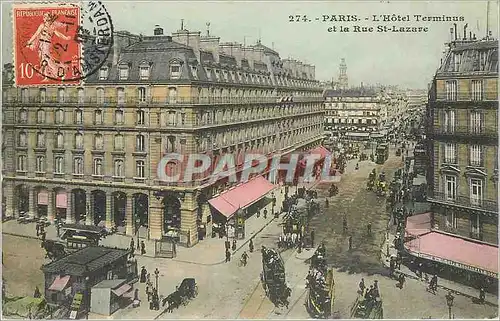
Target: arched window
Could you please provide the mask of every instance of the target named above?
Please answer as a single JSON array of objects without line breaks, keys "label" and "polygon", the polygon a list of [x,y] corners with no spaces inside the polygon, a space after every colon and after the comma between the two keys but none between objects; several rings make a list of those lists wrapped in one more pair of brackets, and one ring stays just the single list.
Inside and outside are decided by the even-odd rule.
[{"label": "arched window", "polygon": [[136,111],[136,124],[139,125],[145,125],[145,111],[141,109],[140,109]]},{"label": "arched window", "polygon": [[94,175],[98,176],[102,176],[103,174],[102,168],[103,164],[103,159],[99,157],[95,157],[94,160],[93,169]]},{"label": "arched window", "polygon": [[125,93],[124,88],[117,88],[117,102],[120,106],[121,105],[125,104]]},{"label": "arched window", "polygon": [[97,88],[96,92],[97,94],[97,103],[101,103],[100,104],[104,103],[104,89],[102,88]]},{"label": "arched window", "polygon": [[116,134],[114,138],[114,149],[118,151],[120,151],[124,149],[124,138],[122,134]]},{"label": "arched window", "polygon": [[77,175],[81,175],[84,174],[84,162],[83,157],[79,156],[78,156],[74,158],[73,173]]},{"label": "arched window", "polygon": [[104,146],[103,135],[101,134],[96,134],[94,137],[94,148],[97,150],[102,150]]},{"label": "arched window", "polygon": [[28,117],[28,111],[25,109],[21,109],[19,112],[19,122],[22,123],[27,123]]},{"label": "arched window", "polygon": [[56,124],[63,124],[64,122],[64,110],[60,108],[56,110],[55,116],[55,120]]},{"label": "arched window", "polygon": [[146,102],[146,88],[143,87],[139,87],[138,90],[138,98],[139,102]]},{"label": "arched window", "polygon": [[45,134],[42,132],[38,132],[37,135],[37,145],[35,145],[39,148],[44,148],[45,146]]},{"label": "arched window", "polygon": [[40,109],[37,110],[37,123],[41,124],[45,122],[45,110],[44,110],[40,108]]},{"label": "arched window", "polygon": [[139,152],[144,152],[145,150],[145,139],[144,135],[140,134],[136,136],[136,151]]},{"label": "arched window", "polygon": [[124,114],[123,110],[119,109],[118,109],[116,110],[115,111],[115,124],[116,124],[120,125],[124,123]]},{"label": "arched window", "polygon": [[18,140],[18,146],[21,147],[27,147],[27,136],[26,132],[23,131],[19,133]]},{"label": "arched window", "polygon": [[59,132],[60,133],[56,133],[56,148],[60,149],[64,148],[64,138],[63,134]]},{"label": "arched window", "polygon": [[75,124],[83,124],[83,110],[78,108],[75,111]]},{"label": "arched window", "polygon": [[124,177],[124,163],[122,159],[118,159],[114,161],[114,176],[117,177]]}]

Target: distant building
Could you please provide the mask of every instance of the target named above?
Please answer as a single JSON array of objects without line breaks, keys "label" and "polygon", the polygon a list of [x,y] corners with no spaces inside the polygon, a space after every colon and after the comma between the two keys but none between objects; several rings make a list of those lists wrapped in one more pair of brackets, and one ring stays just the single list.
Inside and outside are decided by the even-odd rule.
[{"label": "distant building", "polygon": [[370,133],[378,131],[380,127],[382,104],[381,98],[375,90],[361,87],[343,90],[328,89],[324,91],[325,101],[325,130],[332,132],[334,136],[345,137],[354,136],[368,139]]},{"label": "distant building", "polygon": [[429,197],[434,215],[434,227],[444,231],[491,243],[498,244],[498,71],[498,41],[489,39],[478,40],[467,38],[450,41],[447,53],[436,73],[429,92],[427,136],[429,140],[429,154],[432,160],[430,167],[429,179],[431,190]]},{"label": "distant building", "polygon": [[345,58],[342,58],[341,61],[339,68],[339,72],[338,83],[339,88],[337,89],[345,90],[349,88],[348,81],[347,70],[347,66],[345,60]]}]

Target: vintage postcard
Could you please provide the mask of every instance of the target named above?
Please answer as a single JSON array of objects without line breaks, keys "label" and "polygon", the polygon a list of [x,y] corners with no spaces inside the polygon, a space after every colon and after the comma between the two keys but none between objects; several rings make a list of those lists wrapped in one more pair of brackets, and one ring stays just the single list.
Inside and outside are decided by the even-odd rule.
[{"label": "vintage postcard", "polygon": [[498,319],[498,1],[93,1],[28,1],[2,3],[2,317],[8,319],[408,319]]}]

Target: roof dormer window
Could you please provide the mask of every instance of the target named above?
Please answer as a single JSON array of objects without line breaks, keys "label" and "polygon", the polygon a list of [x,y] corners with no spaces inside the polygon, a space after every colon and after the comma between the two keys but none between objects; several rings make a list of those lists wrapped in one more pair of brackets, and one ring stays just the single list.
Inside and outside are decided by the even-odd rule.
[{"label": "roof dormer window", "polygon": [[215,72],[217,82],[218,81],[220,81],[220,71],[216,69]]},{"label": "roof dormer window", "polygon": [[170,75],[171,79],[179,79],[181,75],[181,68],[180,64],[176,63],[172,64],[171,63],[170,70]]},{"label": "roof dormer window", "polygon": [[108,67],[101,67],[99,73],[99,79],[102,80],[106,80],[108,79],[109,69]]},{"label": "roof dormer window", "polygon": [[140,80],[148,80],[150,77],[150,66],[145,64],[140,66]]},{"label": "roof dormer window", "polygon": [[227,83],[228,79],[228,72],[227,71],[223,71],[224,82],[225,80]]},{"label": "roof dormer window", "polygon": [[207,79],[210,80],[211,80],[211,69],[206,68],[205,72],[206,70]]},{"label": "roof dormer window", "polygon": [[129,69],[128,65],[120,65],[119,70],[119,79],[122,80],[127,80],[129,77]]}]

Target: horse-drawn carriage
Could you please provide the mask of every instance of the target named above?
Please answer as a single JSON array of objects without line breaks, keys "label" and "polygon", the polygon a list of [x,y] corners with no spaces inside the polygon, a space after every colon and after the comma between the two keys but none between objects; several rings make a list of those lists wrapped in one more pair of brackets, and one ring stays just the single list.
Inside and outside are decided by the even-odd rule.
[{"label": "horse-drawn carriage", "polygon": [[262,255],[263,271],[261,274],[261,281],[266,294],[272,303],[277,307],[284,306],[288,307],[289,302],[288,300],[291,294],[291,289],[286,285],[284,263],[281,257],[277,251],[273,249],[268,249],[263,246],[261,251]]},{"label": "horse-drawn carriage", "polygon": [[185,278],[173,293],[172,293],[162,300],[162,306],[164,306],[168,303],[166,310],[166,312],[172,312],[174,308],[178,308],[181,305],[186,305],[189,301],[197,296],[198,292],[198,287],[194,278]]},{"label": "horse-drawn carriage", "polygon": [[386,196],[388,188],[387,187],[387,182],[385,181],[377,181],[376,186],[376,191],[377,195],[382,196]]},{"label": "horse-drawn carriage", "polygon": [[311,259],[311,264],[309,273],[306,280],[306,286],[308,290],[306,301],[306,308],[310,315],[315,318],[322,318],[326,319],[331,316],[333,309],[335,293],[334,292],[334,288],[333,269],[328,269],[326,262],[324,245],[321,245]]},{"label": "horse-drawn carriage", "polygon": [[74,224],[66,224],[61,227],[63,231],[60,239],[66,240],[67,247],[70,249],[78,249],[89,246],[98,246],[100,240],[107,234],[105,229],[97,226]]},{"label": "horse-drawn carriage", "polygon": [[50,259],[53,260],[57,260],[63,257],[67,254],[65,250],[64,244],[54,241],[46,239],[42,243],[42,247],[45,249],[46,253],[45,257]]},{"label": "horse-drawn carriage", "polygon": [[359,295],[353,305],[351,309],[351,318],[358,319],[383,319],[383,311],[382,302],[380,298],[376,299],[369,299],[365,298],[361,295]]}]

